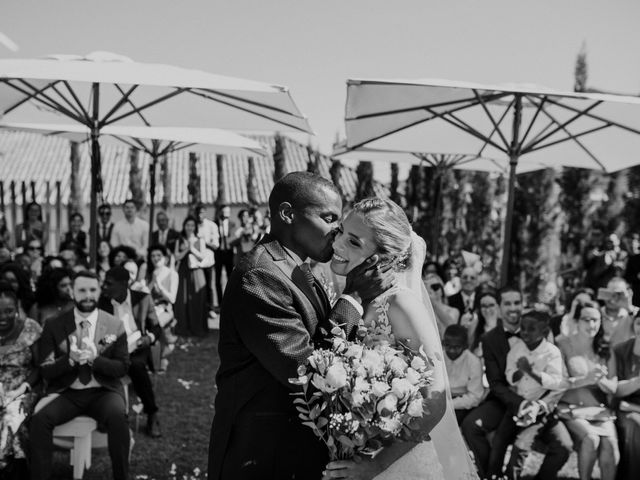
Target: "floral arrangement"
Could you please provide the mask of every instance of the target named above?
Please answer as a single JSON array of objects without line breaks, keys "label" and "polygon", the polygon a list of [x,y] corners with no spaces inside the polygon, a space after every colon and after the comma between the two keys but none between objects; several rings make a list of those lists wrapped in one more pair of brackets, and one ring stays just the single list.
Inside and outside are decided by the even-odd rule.
[{"label": "floral arrangement", "polygon": [[333,338],[331,348],[315,349],[305,366],[298,368],[298,377],[289,381],[302,386],[302,392],[294,394],[294,403],[304,425],[308,426],[327,446],[331,459],[350,458],[357,453],[373,455],[386,445],[396,440],[413,441],[423,441],[425,437],[421,430],[421,418],[428,413],[425,408],[425,399],[432,381],[433,367],[422,348],[417,353],[404,344],[395,349],[387,340],[372,340],[361,335],[357,341],[347,341],[344,330],[335,326],[332,331]]}]

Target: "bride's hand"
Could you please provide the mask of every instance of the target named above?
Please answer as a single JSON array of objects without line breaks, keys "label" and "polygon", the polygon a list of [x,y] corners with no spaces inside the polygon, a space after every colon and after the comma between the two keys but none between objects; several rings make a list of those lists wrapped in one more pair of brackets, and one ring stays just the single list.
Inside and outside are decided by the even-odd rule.
[{"label": "bride's hand", "polygon": [[359,298],[362,304],[366,304],[395,285],[395,276],[393,272],[391,264],[383,265],[379,263],[379,256],[374,254],[352,270],[347,275],[344,293]]},{"label": "bride's hand", "polygon": [[368,457],[361,457],[357,456],[352,460],[341,460],[330,462],[323,473],[323,480],[334,479],[366,480],[370,480],[377,476],[382,470],[380,466],[375,460]]}]

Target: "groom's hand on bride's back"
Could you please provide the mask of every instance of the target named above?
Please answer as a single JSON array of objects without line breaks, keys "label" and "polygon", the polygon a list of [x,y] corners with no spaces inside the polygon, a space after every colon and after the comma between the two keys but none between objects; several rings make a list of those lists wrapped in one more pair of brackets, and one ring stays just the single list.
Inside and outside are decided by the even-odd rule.
[{"label": "groom's hand on bride's back", "polygon": [[374,254],[368,258],[361,264],[357,266],[347,274],[345,288],[343,293],[352,296],[363,305],[370,303],[375,298],[395,285],[396,279],[391,264],[387,264],[383,265],[379,263],[379,256]]}]

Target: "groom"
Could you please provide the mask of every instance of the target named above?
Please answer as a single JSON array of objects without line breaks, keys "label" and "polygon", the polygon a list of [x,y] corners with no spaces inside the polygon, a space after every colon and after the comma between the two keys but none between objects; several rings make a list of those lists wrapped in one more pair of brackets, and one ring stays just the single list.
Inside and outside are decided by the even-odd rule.
[{"label": "groom", "polygon": [[391,286],[393,281],[389,270],[372,268],[378,257],[373,256],[347,276],[345,292],[332,308],[322,287],[310,272],[308,261],[328,262],[333,254],[332,244],[342,216],[342,201],[336,187],[325,178],[305,172],[292,172],[276,183],[270,195],[271,231],[243,260],[232,273],[222,303],[218,352],[221,362],[216,378],[218,390],[210,442],[208,478],[212,480],[226,479],[241,480],[319,479],[328,460],[327,449],[310,428],[303,426],[293,405],[291,394],[300,388],[289,383],[289,379],[297,377],[297,369],[331,330],[333,322],[343,326],[349,335],[362,317],[362,306]]}]

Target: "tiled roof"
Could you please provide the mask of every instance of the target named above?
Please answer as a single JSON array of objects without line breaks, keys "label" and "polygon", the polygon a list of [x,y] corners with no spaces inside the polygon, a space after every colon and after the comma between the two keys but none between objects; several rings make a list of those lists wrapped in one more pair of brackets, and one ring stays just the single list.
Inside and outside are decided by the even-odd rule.
[{"label": "tiled roof", "polygon": [[[36,201],[43,203],[46,195],[45,181],[50,181],[51,191],[50,203],[55,203],[55,182],[60,180],[63,203],[68,203],[70,183],[70,149],[68,140],[56,137],[22,132],[0,131],[0,180],[4,181],[5,205],[10,203],[9,185],[12,180],[18,183],[36,181]],[[112,204],[121,204],[129,195],[129,152],[127,146],[105,143],[102,147],[102,172],[105,200]],[[227,201],[231,204],[247,204],[248,155],[227,155],[224,159]],[[188,204],[189,156],[187,150],[170,154],[168,162],[171,179],[171,203],[175,205]],[[269,153],[264,157],[255,159],[258,198],[261,204],[265,204],[273,184],[274,165],[272,155],[275,144],[275,136],[251,136],[255,140],[260,142]],[[201,200],[207,204],[215,203],[217,196],[217,171],[214,153],[201,153],[199,164],[201,183]],[[307,147],[291,138],[283,137],[286,171],[306,170],[308,159]],[[83,200],[88,204],[90,179],[89,172],[89,149],[87,143],[80,145],[80,184],[83,191]],[[356,175],[353,169],[343,166],[339,185],[348,199],[353,198],[356,187]],[[143,188],[148,192],[148,168],[150,157],[141,154],[141,164]],[[331,161],[328,156],[320,155],[320,174],[328,178]],[[377,182],[374,187],[377,195],[388,196],[388,189]],[[156,201],[161,201],[163,190],[161,183],[158,179]],[[16,193],[20,204],[21,200],[20,186],[16,185]],[[27,198],[31,198],[29,186]]]}]

